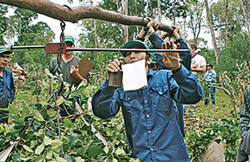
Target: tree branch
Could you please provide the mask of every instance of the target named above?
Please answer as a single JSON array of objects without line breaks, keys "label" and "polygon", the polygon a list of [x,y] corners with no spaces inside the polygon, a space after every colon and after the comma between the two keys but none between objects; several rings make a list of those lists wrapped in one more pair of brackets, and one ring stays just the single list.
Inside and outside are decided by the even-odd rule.
[{"label": "tree branch", "polygon": [[[84,5],[76,7],[70,8],[66,6],[59,5],[48,0],[0,0],[0,4],[1,3],[13,6],[30,10],[47,16],[55,19],[60,20],[68,21],[74,23],[82,19],[91,18],[113,22],[114,22],[126,25],[136,25],[145,26],[148,22],[147,18],[143,18],[135,16],[128,16],[112,11],[105,10],[92,5]],[[173,29],[169,26],[165,24],[161,23],[159,25],[159,30],[162,30],[171,33],[173,32]]]}]

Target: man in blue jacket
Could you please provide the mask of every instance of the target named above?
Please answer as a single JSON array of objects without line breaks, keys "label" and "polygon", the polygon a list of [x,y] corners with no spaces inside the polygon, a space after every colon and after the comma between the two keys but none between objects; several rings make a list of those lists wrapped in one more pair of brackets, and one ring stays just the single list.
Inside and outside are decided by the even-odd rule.
[{"label": "man in blue jacket", "polygon": [[[0,47],[0,108],[6,108],[13,102],[15,95],[15,85],[14,80],[12,76],[12,74],[7,68],[7,67],[9,60],[9,56],[12,52],[5,49],[1,49]],[[7,111],[1,110],[0,113],[0,123],[11,123],[6,116],[7,115]]]},{"label": "man in blue jacket", "polygon": [[[174,30],[172,34],[165,32],[160,36],[156,33],[157,27],[156,23],[152,18],[148,18],[149,20],[148,24],[141,30],[136,39],[139,40],[144,41],[144,38],[147,34],[149,37],[149,39],[151,43],[149,46],[150,49],[161,49],[165,38],[168,37],[173,36],[175,40],[175,42],[176,46],[179,42],[180,46],[180,49],[189,49],[189,48],[186,42],[180,37],[178,28],[174,26],[172,27]],[[156,52],[153,57],[153,61],[151,65],[150,66],[154,69],[160,70],[163,69],[167,69],[163,62],[163,58],[161,54],[161,53]],[[180,63],[184,66],[185,66],[187,70],[191,70],[191,57],[193,55],[189,52],[179,52],[179,56],[182,60]],[[185,135],[184,124],[184,120],[183,118],[186,106],[181,103],[177,103],[177,105],[179,116],[179,126],[184,137]]]},{"label": "man in blue jacket", "polygon": [[[150,162],[153,161],[176,161],[190,161],[186,148],[183,137],[178,124],[178,111],[176,106],[176,102],[187,104],[196,103],[201,99],[202,93],[201,86],[192,73],[182,66],[179,61],[168,57],[167,55],[170,55],[174,57],[179,57],[177,52],[170,52],[172,53],[162,52],[164,65],[171,70],[151,70],[148,66],[152,60],[151,54],[148,52],[123,52],[125,64],[137,62],[138,61],[145,60],[145,72],[147,76],[147,86],[138,90],[124,92],[123,88],[108,87],[108,83],[107,79],[93,97],[92,101],[93,111],[95,115],[104,119],[114,116],[118,113],[121,107],[124,119],[127,136],[129,144],[133,151],[133,157],[137,157],[142,161]],[[134,40],[126,43],[122,48],[149,49],[142,41]],[[116,72],[120,69],[121,61],[116,59],[107,65],[107,71],[110,73]],[[167,44],[163,44],[163,49],[167,48],[173,48],[173,44],[167,42]],[[179,44],[176,46],[179,48]]]}]

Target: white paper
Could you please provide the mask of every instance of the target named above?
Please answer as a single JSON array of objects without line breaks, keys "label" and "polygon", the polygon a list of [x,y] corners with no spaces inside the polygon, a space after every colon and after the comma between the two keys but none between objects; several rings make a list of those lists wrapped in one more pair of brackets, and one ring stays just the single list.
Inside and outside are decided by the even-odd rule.
[{"label": "white paper", "polygon": [[131,91],[140,89],[147,86],[147,79],[145,67],[145,59],[134,63],[122,65],[123,74],[123,78],[122,80],[124,91]]}]

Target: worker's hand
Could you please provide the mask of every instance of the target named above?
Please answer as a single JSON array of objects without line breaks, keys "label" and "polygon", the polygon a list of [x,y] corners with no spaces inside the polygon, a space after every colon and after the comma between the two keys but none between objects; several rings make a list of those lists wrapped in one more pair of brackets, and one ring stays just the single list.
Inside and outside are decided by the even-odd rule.
[{"label": "worker's hand", "polygon": [[157,26],[157,24],[154,19],[153,19],[149,17],[147,17],[148,21],[149,21],[146,26],[147,27],[151,26],[152,27],[155,29]]},{"label": "worker's hand", "polygon": [[78,71],[79,65],[75,65],[77,66],[75,68],[72,64],[70,71],[71,75],[73,73],[78,73],[79,69]]},{"label": "worker's hand", "polygon": [[179,31],[178,27],[174,26],[172,26],[173,30],[173,33],[171,34],[168,32],[164,32],[163,35],[162,33],[160,37],[163,39],[165,39],[167,37],[173,37],[171,36],[175,37],[175,41],[176,40],[180,38]]},{"label": "worker's hand", "polygon": [[[170,57],[179,58],[178,52],[162,52],[163,57],[163,61],[167,68],[172,69],[170,70],[175,70],[179,68],[180,68],[180,64],[179,60],[177,60]],[[172,41],[164,43],[162,43],[162,49],[174,49],[174,45]],[[180,48],[180,44],[178,43],[176,48],[178,49]]]},{"label": "worker's hand", "polygon": [[149,21],[146,26],[145,28],[147,32],[147,33],[149,36],[153,34],[152,33],[156,31],[157,29],[158,31],[159,25],[158,26],[154,19],[147,17],[148,21]]},{"label": "worker's hand", "polygon": [[122,69],[120,68],[122,63],[122,62],[117,59],[113,59],[115,60],[111,62],[107,65],[106,69],[107,71],[112,73],[113,72],[118,72],[118,70]]},{"label": "worker's hand", "polygon": [[79,81],[85,80],[86,82],[86,79],[81,76],[79,72],[79,65],[75,65],[77,66],[75,68],[72,64],[70,71],[71,76],[72,75]]}]

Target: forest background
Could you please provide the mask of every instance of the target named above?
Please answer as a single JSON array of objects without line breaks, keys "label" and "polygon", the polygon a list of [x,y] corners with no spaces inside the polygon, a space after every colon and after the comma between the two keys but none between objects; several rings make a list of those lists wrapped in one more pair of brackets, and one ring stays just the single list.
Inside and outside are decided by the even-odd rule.
[{"label": "forest background", "polygon": [[[239,141],[239,117],[238,112],[240,108],[244,90],[249,81],[249,24],[249,3],[245,0],[220,0],[216,1],[178,0],[163,1],[159,0],[105,0],[99,2],[98,7],[132,16],[147,17],[153,18],[159,22],[167,20],[173,25],[179,27],[181,36],[189,43],[197,43],[202,50],[201,55],[206,58],[207,63],[213,64],[218,75],[216,84],[218,103],[215,107],[204,107],[201,101],[195,114],[187,113],[185,117],[186,127],[186,141],[190,156],[193,161],[199,161],[201,154],[206,150],[208,142],[221,135],[227,148],[225,153],[226,161],[234,161]],[[11,152],[9,160],[19,161],[23,160],[48,161],[55,159],[59,161],[104,160],[110,161],[123,160],[137,161],[129,157],[123,120],[121,114],[108,120],[102,120],[95,117],[89,108],[87,102],[106,77],[105,66],[112,59],[121,57],[120,53],[94,52],[79,52],[75,54],[80,57],[85,56],[95,63],[95,67],[90,73],[90,85],[83,83],[79,86],[72,89],[65,89],[66,93],[80,96],[80,103],[85,119],[92,125],[86,126],[79,118],[74,122],[65,118],[61,124],[61,136],[58,136],[58,127],[56,111],[50,108],[55,104],[51,100],[51,90],[56,91],[60,85],[56,77],[51,77],[47,70],[50,60],[57,55],[46,55],[44,50],[38,49],[30,50],[15,50],[11,60],[11,66],[16,62],[24,68],[29,74],[24,85],[18,86],[15,102],[8,109],[13,125],[0,124],[0,151],[6,148],[11,140],[16,138],[24,126],[24,120],[29,114],[34,116],[33,122],[26,132],[20,144]],[[15,40],[13,44],[17,46],[34,45],[43,45],[54,40],[55,33],[46,22],[37,22],[38,14],[32,11],[0,4],[0,45],[7,45],[10,40]],[[106,48],[118,48],[128,40],[132,40],[141,31],[141,26],[126,26],[116,23],[93,19],[84,19],[79,22],[79,26],[82,30],[78,38],[78,47],[91,48],[95,47]],[[94,125],[106,138],[108,145],[103,145],[90,130]],[[213,45],[213,49],[208,48],[208,43],[206,39],[200,37],[201,29],[205,29]],[[57,105],[68,99],[58,97]],[[7,12],[11,8],[15,10],[11,16]],[[86,4],[92,4],[92,1],[82,1]],[[206,89],[204,83],[202,88]],[[73,0],[68,1],[73,4]]]}]

